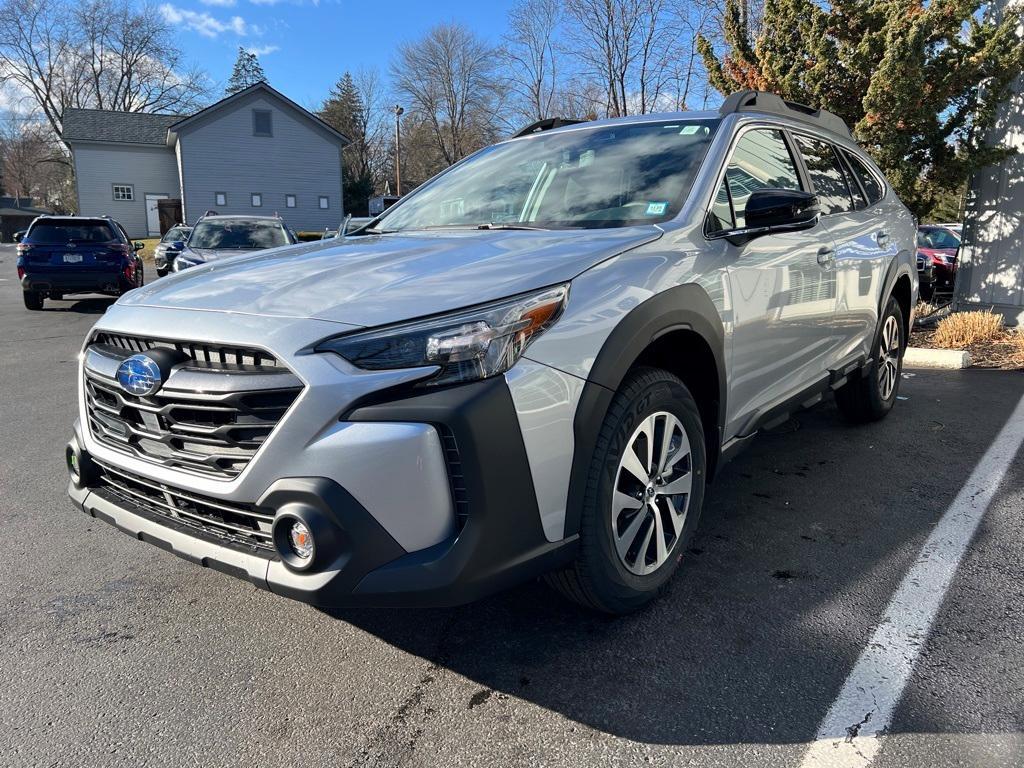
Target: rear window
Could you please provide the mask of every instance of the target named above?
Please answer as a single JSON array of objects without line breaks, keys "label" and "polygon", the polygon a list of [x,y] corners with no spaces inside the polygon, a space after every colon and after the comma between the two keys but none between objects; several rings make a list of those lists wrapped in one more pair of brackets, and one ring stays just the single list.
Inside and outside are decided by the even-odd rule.
[{"label": "rear window", "polygon": [[101,220],[95,221],[51,221],[39,222],[33,225],[28,232],[27,239],[34,243],[45,244],[88,243],[107,243],[118,239],[109,223]]}]

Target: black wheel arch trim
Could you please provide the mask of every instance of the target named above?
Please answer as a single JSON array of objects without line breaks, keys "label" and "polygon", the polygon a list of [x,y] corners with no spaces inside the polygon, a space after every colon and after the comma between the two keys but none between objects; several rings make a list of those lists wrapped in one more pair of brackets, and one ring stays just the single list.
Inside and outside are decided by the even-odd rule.
[{"label": "black wheel arch trim", "polygon": [[598,353],[582,391],[573,422],[574,450],[570,478],[564,533],[566,537],[578,535],[589,468],[598,436],[615,393],[634,364],[651,344],[671,332],[683,330],[695,333],[708,345],[714,358],[718,384],[717,423],[713,434],[709,435],[708,468],[709,479],[717,462],[724,430],[727,395],[727,383],[725,365],[725,330],[719,313],[705,289],[698,284],[683,284],[659,293],[636,306],[618,323]]}]

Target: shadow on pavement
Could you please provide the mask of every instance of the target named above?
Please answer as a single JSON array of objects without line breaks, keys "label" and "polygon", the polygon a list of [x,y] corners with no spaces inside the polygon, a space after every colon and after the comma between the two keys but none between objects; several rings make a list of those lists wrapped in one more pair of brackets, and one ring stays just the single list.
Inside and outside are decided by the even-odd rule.
[{"label": "shadow on pavement", "polygon": [[46,301],[42,311],[57,312],[71,312],[81,314],[103,314],[117,299],[113,297],[90,297],[90,298],[53,301]]},{"label": "shadow on pavement", "polygon": [[[1024,391],[1020,378],[980,375],[904,380],[905,399],[885,422],[865,427],[846,427],[830,402],[764,436],[718,475],[697,534],[664,598],[637,614],[619,619],[596,615],[566,602],[537,582],[458,609],[341,609],[330,613],[401,649],[472,680],[483,688],[465,706],[469,709],[495,692],[519,697],[600,731],[643,742],[670,744],[789,743],[810,740],[908,564]],[[974,402],[972,409],[951,409],[953,402]]]}]

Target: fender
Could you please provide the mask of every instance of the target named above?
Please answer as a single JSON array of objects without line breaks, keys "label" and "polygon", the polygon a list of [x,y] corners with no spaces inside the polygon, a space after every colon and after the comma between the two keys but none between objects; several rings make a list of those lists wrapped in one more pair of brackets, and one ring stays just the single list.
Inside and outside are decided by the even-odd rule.
[{"label": "fender", "polygon": [[720,315],[704,288],[695,283],[676,286],[657,294],[631,310],[616,326],[598,353],[580,397],[573,423],[574,449],[565,522],[564,537],[578,534],[589,470],[598,436],[614,395],[631,367],[649,345],[667,333],[679,330],[689,330],[700,336],[710,347],[716,366],[718,382],[717,425],[708,456],[710,471],[716,462],[724,428],[727,391],[724,346],[725,333]]},{"label": "fender", "polygon": [[878,316],[880,316],[891,295],[896,282],[901,276],[905,275],[911,278],[911,284],[913,284],[912,276],[905,260],[909,259],[912,264],[913,260],[909,255],[909,253],[905,248],[897,253],[890,263],[887,269],[882,283],[884,288],[879,294],[878,309]]}]

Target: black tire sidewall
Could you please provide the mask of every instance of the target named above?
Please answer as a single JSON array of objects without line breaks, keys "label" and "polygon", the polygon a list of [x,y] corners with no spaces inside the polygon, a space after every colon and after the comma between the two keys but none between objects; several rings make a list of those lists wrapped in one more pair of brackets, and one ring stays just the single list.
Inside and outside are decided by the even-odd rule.
[{"label": "black tire sidewall", "polygon": [[[884,413],[889,411],[896,402],[902,373],[903,353],[907,343],[902,310],[899,304],[895,298],[890,298],[880,319],[871,351],[872,359],[868,369],[869,386],[867,393],[872,410],[877,413]],[[890,316],[896,317],[900,340],[900,350],[897,361],[897,368],[896,381],[889,399],[883,399],[879,389],[878,378],[879,355],[883,330],[886,322]]]},{"label": "black tire sidewall", "polygon": [[[594,457],[598,465],[598,487],[589,489],[584,518],[588,574],[601,601],[612,611],[626,610],[649,601],[673,575],[698,524],[705,490],[707,460],[703,428],[696,403],[682,382],[666,372],[649,370],[624,387],[616,399],[623,397],[622,408],[611,407],[603,429],[611,436],[604,451]],[[678,417],[690,440],[693,481],[687,516],[683,530],[666,562],[653,573],[639,576],[628,571],[619,559],[612,538],[610,519],[613,493],[621,456],[634,432],[644,418],[657,411],[667,411]],[[630,386],[635,382],[643,382],[640,386]]]}]

